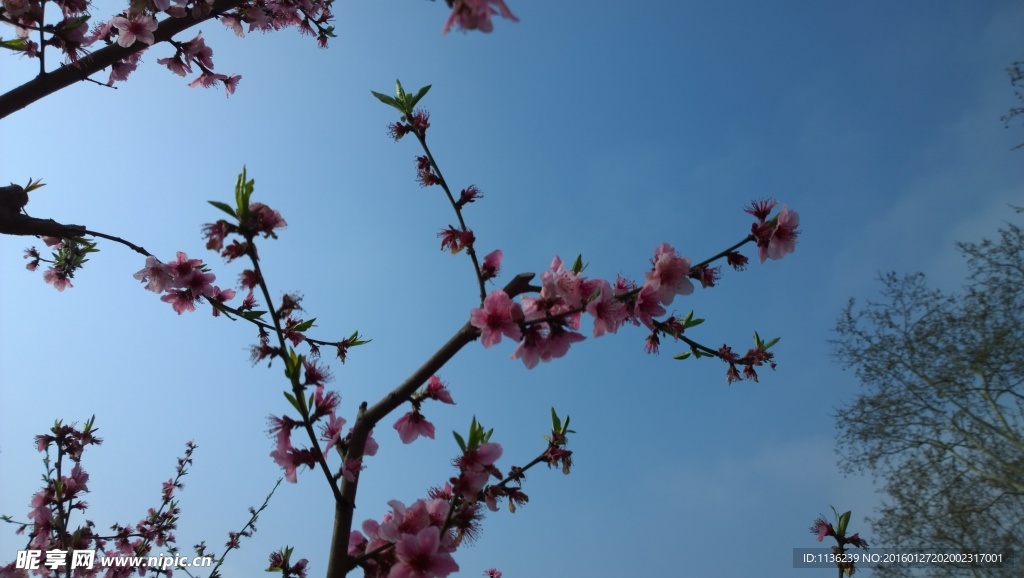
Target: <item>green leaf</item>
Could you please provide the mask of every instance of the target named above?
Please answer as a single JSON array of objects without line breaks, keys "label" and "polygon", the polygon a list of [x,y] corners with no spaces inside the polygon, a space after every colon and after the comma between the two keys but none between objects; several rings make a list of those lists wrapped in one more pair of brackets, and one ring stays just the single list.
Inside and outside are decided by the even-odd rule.
[{"label": "green leaf", "polygon": [[399,103],[392,97],[374,91],[370,91],[377,99],[383,103],[388,105],[402,112],[402,109]]},{"label": "green leaf", "polygon": [[407,105],[407,96],[399,80],[396,78],[396,97],[397,101],[403,105]]},{"label": "green leaf", "polygon": [[8,49],[14,51],[25,51],[27,48],[27,39],[19,38],[15,38],[7,40],[0,39],[0,47]]},{"label": "green leaf", "polygon": [[551,406],[552,431],[558,432],[561,431],[561,421],[556,412],[555,408]]},{"label": "green leaf", "polygon": [[423,87],[418,91],[416,95],[412,97],[409,101],[409,105],[410,109],[414,108],[423,96],[428,92],[432,85],[428,85]]},{"label": "green leaf", "polygon": [[684,328],[688,328],[693,327],[699,325],[705,321],[704,319],[693,319],[693,311],[691,310],[687,315],[683,321]]},{"label": "green leaf", "polygon": [[575,260],[572,267],[572,271],[578,274],[582,272],[586,269],[587,265],[583,263],[581,254],[579,254]]},{"label": "green leaf", "polygon": [[296,410],[301,412],[298,402],[294,395],[287,391],[282,392],[286,398],[290,403]]},{"label": "green leaf", "polygon": [[254,180],[247,180],[247,171],[244,165],[241,173],[240,173],[236,182],[235,192],[236,208],[236,215],[240,222],[244,222],[248,219],[249,209],[249,198],[253,192]]},{"label": "green leaf", "polygon": [[263,315],[267,313],[267,311],[244,311],[240,313],[242,317],[249,320],[254,320],[258,319]]},{"label": "green leaf", "polygon": [[780,341],[781,337],[776,337],[771,340],[764,345],[764,349],[767,350]]},{"label": "green leaf", "polygon": [[848,511],[839,516],[837,525],[836,532],[839,536],[845,536],[848,525],[851,515],[851,511]]},{"label": "green leaf", "polygon": [[233,209],[227,204],[222,202],[214,201],[208,201],[208,203],[230,215],[237,218],[237,216],[234,209]]},{"label": "green leaf", "polygon": [[373,339],[367,339],[365,340],[361,339],[358,331],[355,331],[348,339],[350,346],[357,346],[369,343]]},{"label": "green leaf", "polygon": [[315,318],[302,322],[296,325],[291,329],[298,332],[303,332],[307,330],[312,327],[316,319]]},{"label": "green leaf", "polygon": [[461,435],[457,432],[453,430],[453,434],[459,446],[461,451],[465,452],[467,448],[464,440]]},{"label": "green leaf", "polygon": [[688,358],[691,356],[691,352],[685,351],[673,356],[673,359],[679,360],[683,360]]},{"label": "green leaf", "polygon": [[[33,191],[46,185],[41,180],[35,181],[30,178],[29,182],[24,188],[25,193],[29,193]],[[17,40],[22,40],[21,38]]]}]

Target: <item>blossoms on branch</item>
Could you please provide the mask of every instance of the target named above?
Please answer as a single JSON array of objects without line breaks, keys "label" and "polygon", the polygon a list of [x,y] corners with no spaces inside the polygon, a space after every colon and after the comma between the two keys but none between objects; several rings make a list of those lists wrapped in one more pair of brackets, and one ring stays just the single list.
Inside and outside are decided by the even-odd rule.
[{"label": "blossoms on branch", "polygon": [[476,30],[487,33],[493,31],[492,15],[498,15],[514,22],[518,22],[518,18],[514,16],[505,4],[504,0],[447,0],[447,4],[454,9],[442,29],[442,34],[447,34],[453,26],[465,31]]},{"label": "blossoms on branch", "polygon": [[195,311],[195,302],[204,297],[212,303],[222,303],[235,297],[235,292],[229,289],[223,290],[211,284],[215,279],[215,275],[207,272],[204,264],[198,259],[189,259],[185,253],[179,251],[175,261],[165,265],[153,256],[147,257],[146,266],[132,277],[146,284],[145,288],[156,293],[167,292],[160,299],[171,304],[176,313],[181,314],[187,311]]},{"label": "blossoms on branch", "polygon": [[753,202],[744,210],[758,219],[757,223],[752,224],[751,234],[757,242],[760,262],[764,262],[768,258],[775,260],[783,258],[787,254],[793,253],[795,249],[796,239],[798,235],[799,215],[784,204],[782,210],[774,217],[768,220],[768,216],[778,203],[771,199],[763,199]]}]

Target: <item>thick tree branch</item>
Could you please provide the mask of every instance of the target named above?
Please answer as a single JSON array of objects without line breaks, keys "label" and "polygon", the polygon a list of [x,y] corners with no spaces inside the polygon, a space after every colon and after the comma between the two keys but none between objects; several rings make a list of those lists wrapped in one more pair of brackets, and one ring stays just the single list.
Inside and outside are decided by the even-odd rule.
[{"label": "thick tree branch", "polygon": [[[117,44],[110,45],[91,53],[73,64],[65,65],[53,71],[41,74],[31,81],[0,95],[0,120],[57,91],[83,80],[125,58],[150,47],[142,42],[135,42],[132,46],[125,48]],[[242,4],[246,0],[215,0],[210,10],[207,14],[196,17],[190,12],[182,18],[168,18],[162,21],[154,33],[155,40],[154,44],[170,40],[173,36],[200,23],[222,14]]]}]

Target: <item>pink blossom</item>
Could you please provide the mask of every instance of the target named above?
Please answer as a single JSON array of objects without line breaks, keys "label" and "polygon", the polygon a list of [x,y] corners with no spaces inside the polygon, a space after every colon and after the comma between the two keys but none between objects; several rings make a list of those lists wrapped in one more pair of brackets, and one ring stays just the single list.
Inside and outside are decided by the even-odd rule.
[{"label": "pink blossom", "polygon": [[659,354],[660,339],[657,332],[653,332],[646,338],[644,350],[649,354]]},{"label": "pink blossom", "polygon": [[206,72],[204,71],[201,75],[189,83],[189,87],[193,87],[193,88],[201,86],[207,88],[215,85],[219,81],[221,80],[222,75]]},{"label": "pink blossom", "polygon": [[183,50],[186,62],[194,59],[198,61],[200,65],[208,69],[212,69],[214,65],[212,58],[213,50],[206,45],[201,32],[198,32],[197,36],[183,45]]},{"label": "pink blossom", "polygon": [[435,436],[435,427],[428,421],[416,409],[404,415],[396,421],[393,427],[397,430],[403,443],[407,444],[411,443],[421,435],[433,439]]},{"label": "pink blossom", "polygon": [[[234,298],[237,293],[232,289],[225,289],[221,290],[218,286],[213,286],[212,293],[209,297],[210,301],[214,303],[224,303]],[[220,315],[220,310],[215,305],[212,310],[215,317]]]},{"label": "pink blossom", "polygon": [[491,442],[484,442],[474,449],[464,453],[458,464],[461,468],[468,469],[479,469],[486,468],[493,465],[503,455],[503,449],[500,444]]},{"label": "pink blossom", "polygon": [[482,307],[471,311],[470,323],[475,327],[481,330],[481,341],[484,347],[488,348],[500,342],[503,335],[515,340],[523,338],[518,324],[523,320],[523,312],[520,306],[516,303],[502,290],[495,290],[486,297]]},{"label": "pink blossom", "polygon": [[59,292],[63,292],[66,288],[73,287],[67,274],[65,271],[50,267],[44,273],[43,277],[45,282],[54,286]]},{"label": "pink blossom", "polygon": [[765,221],[772,210],[777,204],[776,200],[769,198],[765,198],[756,201],[752,201],[748,207],[744,208],[744,212],[745,212],[754,216],[761,222]]},{"label": "pink blossom", "polygon": [[115,82],[126,81],[131,73],[136,70],[143,51],[139,51],[124,58],[124,59],[114,62],[111,66],[111,70],[107,85],[110,86]]},{"label": "pink blossom", "polygon": [[594,319],[594,326],[593,337],[599,337],[607,333],[615,333],[628,316],[624,304],[614,297],[610,282],[600,279],[597,290],[598,296],[587,304],[586,310]]},{"label": "pink blossom", "polygon": [[659,303],[656,290],[654,288],[645,285],[638,295],[635,301],[633,315],[642,323],[653,331],[655,328],[651,318],[665,314],[665,310]]},{"label": "pink blossom", "polygon": [[740,271],[744,269],[748,262],[748,258],[737,252],[732,251],[726,254],[727,264],[735,269],[735,270]]},{"label": "pink blossom", "polygon": [[307,449],[289,449],[285,451],[275,450],[270,455],[274,461],[285,470],[285,477],[288,482],[293,483],[297,483],[297,468],[302,465],[312,468],[316,462],[311,451]]},{"label": "pink blossom", "polygon": [[328,416],[328,422],[323,426],[322,433],[322,438],[326,443],[323,451],[327,452],[338,443],[342,429],[346,422],[345,418],[337,417],[333,413]]},{"label": "pink blossom", "polygon": [[799,215],[794,211],[790,211],[784,204],[782,209],[776,218],[776,226],[768,243],[767,247],[759,246],[759,256],[762,263],[768,258],[775,260],[783,258],[787,254],[793,253],[795,249],[796,239],[799,233],[796,229],[799,225]]},{"label": "pink blossom", "polygon": [[9,17],[16,18],[29,11],[31,4],[28,0],[3,0],[2,4]]},{"label": "pink blossom", "polygon": [[392,512],[386,515],[379,528],[380,537],[390,542],[398,542],[404,534],[414,534],[431,525],[431,519],[423,500],[418,500],[407,508],[400,500],[392,500],[387,503],[392,507]]},{"label": "pink blossom", "polygon": [[496,250],[485,256],[481,269],[481,274],[484,280],[488,280],[497,276],[500,270],[503,254],[502,250]]},{"label": "pink blossom", "polygon": [[191,68],[187,62],[183,62],[177,55],[175,57],[161,58],[157,59],[157,64],[164,65],[174,74],[184,77],[187,72],[191,73]]},{"label": "pink blossom", "polygon": [[240,38],[244,37],[244,32],[238,15],[234,14],[229,14],[221,17],[221,22],[235,33]]},{"label": "pink blossom", "polygon": [[541,353],[541,360],[547,362],[553,359],[563,357],[568,351],[572,343],[577,343],[585,340],[585,337],[579,333],[567,330],[561,326],[553,325],[550,329],[546,342],[546,344]]},{"label": "pink blossom", "polygon": [[189,289],[172,291],[160,297],[161,301],[171,304],[175,312],[180,315],[187,311],[191,312],[195,311],[195,298]]},{"label": "pink blossom", "polygon": [[[564,304],[564,309],[576,308],[583,304],[583,299],[588,296],[583,294],[583,284],[585,279],[574,271],[565,269],[564,265],[560,258],[555,256],[550,266],[550,271],[542,274],[542,281],[549,280],[554,284],[553,288],[554,294],[550,293],[550,288],[547,296],[542,294],[542,298],[553,300],[561,300]],[[562,312],[553,308],[552,313]]]},{"label": "pink blossom", "polygon": [[291,418],[287,416],[279,418],[275,416],[270,416],[269,421],[270,424],[268,432],[276,437],[276,451],[285,453],[292,449],[291,438],[291,430],[299,425]]},{"label": "pink blossom", "polygon": [[261,203],[250,203],[248,218],[245,227],[250,231],[261,234],[265,237],[272,237],[276,238],[275,229],[287,227],[287,224],[279,212]]},{"label": "pink blossom", "polygon": [[542,324],[530,325],[523,334],[522,339],[511,355],[511,359],[521,359],[527,369],[531,369],[535,367],[541,359],[542,351],[545,344],[545,337],[542,331]]},{"label": "pink blossom", "polygon": [[653,270],[646,273],[645,287],[650,287],[655,290],[658,300],[665,305],[670,305],[673,301],[675,295],[690,295],[694,289],[693,285],[688,278],[690,266],[690,259],[683,257],[678,257],[673,247],[667,243],[662,243],[655,251],[655,256],[653,260]]},{"label": "pink blossom", "polygon": [[436,376],[431,376],[425,391],[425,397],[428,398],[437,400],[449,404],[455,404],[449,391],[441,380]]},{"label": "pink blossom", "polygon": [[815,520],[814,524],[810,529],[811,533],[816,534],[817,542],[821,542],[825,536],[834,536],[835,534],[834,530],[831,524],[827,522],[824,518],[819,518]]},{"label": "pink blossom", "polygon": [[227,96],[234,94],[238,84],[242,78],[241,75],[233,75],[223,79]]},{"label": "pink blossom", "polygon": [[[483,198],[481,191],[474,185],[471,185],[461,191],[459,200],[457,201],[457,205],[461,207],[466,204],[474,202],[478,199]],[[425,126],[429,127],[429,123]]]},{"label": "pink blossom", "polygon": [[513,15],[502,0],[455,0],[453,11],[442,30],[442,34],[446,34],[452,27],[456,26],[466,31],[471,30],[477,30],[488,33],[494,29],[491,20],[491,14],[499,14],[504,18],[518,23],[518,18]]},{"label": "pink blossom", "polygon": [[125,48],[131,47],[136,41],[151,45],[156,41],[153,33],[157,28],[157,23],[154,18],[146,14],[136,14],[129,19],[122,16],[118,16],[112,19],[111,23],[113,27],[119,29],[118,44]]},{"label": "pink blossom", "polygon": [[421,530],[414,535],[406,534],[395,544],[395,553],[398,560],[389,573],[387,578],[443,578],[454,572],[458,571],[459,567],[450,554],[441,550],[440,528],[431,526]]},{"label": "pink blossom", "polygon": [[483,575],[488,578],[502,578],[502,572],[496,569],[493,568],[483,571]]}]

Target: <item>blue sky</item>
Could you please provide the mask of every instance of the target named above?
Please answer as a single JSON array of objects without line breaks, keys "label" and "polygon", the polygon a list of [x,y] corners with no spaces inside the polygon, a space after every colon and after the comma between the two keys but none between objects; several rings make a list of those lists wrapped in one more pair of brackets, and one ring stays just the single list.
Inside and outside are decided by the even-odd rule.
[{"label": "blue sky", "polygon": [[[209,262],[223,284],[240,271],[204,249],[198,227],[220,217],[205,200],[228,200],[243,164],[256,181],[255,199],[280,210],[290,227],[260,250],[274,295],[299,290],[319,325],[313,335],[337,340],[357,329],[375,341],[333,368],[345,416],[394,387],[464,323],[477,295],[467,260],[440,252],[435,234],[454,220],[438,191],[416,185],[413,141],[391,142],[384,127],[396,118],[368,92],[390,92],[397,76],[407,87],[434,86],[422,104],[431,111],[430,145],[446,177],[457,189],[475,182],[486,196],[465,213],[482,252],[504,250],[503,283],[517,272],[542,272],[557,253],[567,260],[582,252],[593,277],[642,276],[655,246],[666,241],[698,262],[745,236],[751,220],[740,209],[753,198],[773,196],[800,213],[802,236],[793,256],[724,275],[720,286],[675,301],[673,309],[708,319],[691,336],[705,344],[747,346],[752,332],[779,337],[777,371],[727,387],[722,362],[672,361],[673,343],[658,356],[645,355],[639,328],[574,346],[566,358],[526,371],[506,341],[490,350],[473,343],[441,372],[458,405],[424,408],[439,438],[404,446],[390,427],[377,430],[382,449],[363,474],[356,519],[381,518],[393,498],[409,503],[449,477],[456,448],[449,434],[477,416],[506,450],[499,465],[523,464],[542,450],[551,406],[573,417],[573,475],[534,469],[525,484],[531,503],[515,514],[489,514],[481,541],[455,556],[466,576],[497,566],[507,576],[792,576],[791,549],[817,546],[806,528],[831,505],[854,512],[852,528],[873,541],[865,518],[879,502],[869,479],[838,474],[833,413],[857,393],[858,383],[829,357],[830,330],[847,299],[874,296],[880,271],[924,271],[939,288],[956,289],[965,271],[952,243],[991,235],[1024,199],[1020,126],[1005,129],[999,119],[1015,102],[1004,68],[1023,57],[1024,6],[1014,2],[647,3],[644,11],[624,2],[546,3],[508,0],[521,22],[497,21],[494,34],[439,34],[447,13],[442,2],[406,0],[336,3],[337,37],[326,51],[291,31],[237,39],[216,22],[202,26],[219,72],[244,75],[236,95],[193,88],[154,63],[170,49],[152,48],[130,81],[113,90],[81,82],[1,121],[0,180],[43,179],[48,185],[31,196],[30,214],[75,223],[137,242],[167,261],[179,250]],[[181,500],[180,545],[221,544],[271,488],[281,471],[269,457],[266,417],[286,411],[280,370],[248,364],[251,327],[198,313],[180,317],[130,276],[144,265],[139,255],[107,242],[62,295],[23,269],[21,255],[31,239],[0,239],[0,512],[24,518],[43,467],[31,441],[57,418],[80,422],[95,414],[105,443],[85,454],[92,478],[89,515],[100,527],[137,521],[157,499],[188,439],[200,445]],[[249,577],[266,567],[266,554],[287,543],[323,573],[333,511],[320,477],[306,473],[277,492],[253,539],[227,561],[225,577]],[[31,78],[34,65],[9,56],[0,61],[0,91]],[[8,561],[23,540],[0,527],[0,560]],[[101,2],[95,14],[112,14],[119,6]]]}]

